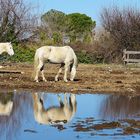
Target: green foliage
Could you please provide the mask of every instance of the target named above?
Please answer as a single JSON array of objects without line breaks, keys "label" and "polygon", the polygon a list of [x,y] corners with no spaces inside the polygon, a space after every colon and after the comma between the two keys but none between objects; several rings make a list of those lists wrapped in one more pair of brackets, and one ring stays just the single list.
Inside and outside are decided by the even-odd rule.
[{"label": "green foliage", "polygon": [[42,41],[46,40],[47,36],[46,38],[46,33],[42,31],[41,31],[39,35],[41,41]]},{"label": "green foliage", "polygon": [[90,35],[91,36],[92,29],[95,27],[95,21],[92,21],[91,17],[86,16],[88,15],[78,13],[75,13],[67,15],[67,22],[68,20],[67,25],[68,26],[67,30],[72,39],[79,37],[80,38],[85,38],[85,37]]},{"label": "green foliage", "polygon": [[41,41],[45,42],[44,41],[46,42],[44,43],[48,43],[48,41],[50,45],[62,45],[62,34],[65,32],[66,28],[66,17],[65,13],[64,13],[60,11],[54,10],[53,9],[49,11],[43,15],[42,14],[41,20],[44,26],[41,28],[44,28],[44,30],[39,30],[41,31],[40,36]]},{"label": "green foliage", "polygon": [[50,28],[52,32],[55,32],[60,31],[61,32],[65,30],[65,26],[66,16],[64,12],[63,14],[63,12],[52,9],[46,13],[43,15],[42,14],[41,20],[43,23],[47,23],[48,27]]},{"label": "green foliage", "polygon": [[62,43],[62,37],[60,33],[58,32],[54,32],[52,36],[53,40],[55,45],[58,45]]},{"label": "green foliage", "polygon": [[93,23],[91,17],[86,16],[88,15],[78,13],[75,13],[67,15],[68,20],[69,20],[68,24],[69,28],[69,32],[70,31],[77,34],[77,33],[90,32],[91,32],[91,31],[93,27]]},{"label": "green foliage", "polygon": [[88,34],[84,36],[84,38],[83,42],[87,44],[91,43],[92,41],[92,39],[91,34]]},{"label": "green foliage", "polygon": [[49,38],[51,34],[51,38],[53,35],[56,40],[54,40],[54,44],[58,42],[60,43],[61,42],[57,40],[61,40],[60,38],[64,36],[69,36],[71,41],[71,42],[75,42],[77,40],[82,40],[82,42],[85,41],[88,43],[92,42],[91,41],[92,31],[95,27],[96,23],[95,21],[92,21],[91,17],[87,16],[88,15],[78,13],[74,13],[66,15],[66,14],[60,11],[54,10],[53,9],[42,15],[41,20],[43,24],[42,23],[42,28],[44,28],[46,34],[48,34]]},{"label": "green foliage", "polygon": [[93,64],[94,63],[98,64],[99,63],[104,63],[104,58],[101,56],[95,54],[89,53],[77,52],[76,55],[77,53],[78,60],[80,63]]},{"label": "green foliage", "polygon": [[21,46],[15,46],[13,47],[14,49],[15,54],[13,56],[9,57],[9,60],[13,62],[33,62],[35,52],[35,48],[31,47]]},{"label": "green foliage", "polygon": [[78,52],[76,53],[79,63],[85,63],[90,64],[88,63],[93,63],[92,58],[91,56],[85,53],[81,52]]}]

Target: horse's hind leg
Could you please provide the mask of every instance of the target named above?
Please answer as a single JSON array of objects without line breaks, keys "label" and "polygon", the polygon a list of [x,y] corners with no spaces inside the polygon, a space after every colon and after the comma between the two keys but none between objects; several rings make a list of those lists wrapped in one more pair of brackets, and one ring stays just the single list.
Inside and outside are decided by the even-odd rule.
[{"label": "horse's hind leg", "polygon": [[76,68],[72,63],[70,66],[70,80],[73,81],[75,77],[76,73]]},{"label": "horse's hind leg", "polygon": [[55,77],[55,81],[58,81],[58,78],[60,74],[61,73],[64,66],[64,64],[61,64],[61,65],[57,74]]},{"label": "horse's hind leg", "polygon": [[39,71],[41,71],[41,76],[42,74],[43,81],[46,81],[44,74],[44,65],[42,61],[39,61],[39,64],[36,71],[35,81],[38,82]]},{"label": "horse's hind leg", "polygon": [[40,69],[43,81],[47,82],[45,81],[47,81],[44,75],[44,63],[43,65]]},{"label": "horse's hind leg", "polygon": [[67,82],[68,82],[67,78],[67,74],[70,64],[71,63],[65,63],[65,68],[64,77],[64,81]]}]

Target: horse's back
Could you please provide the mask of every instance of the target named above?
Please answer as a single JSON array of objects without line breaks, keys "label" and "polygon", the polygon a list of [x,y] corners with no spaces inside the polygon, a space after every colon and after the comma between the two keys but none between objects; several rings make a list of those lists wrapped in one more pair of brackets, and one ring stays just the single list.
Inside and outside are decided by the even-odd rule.
[{"label": "horse's back", "polygon": [[44,58],[49,60],[49,62],[56,63],[65,63],[65,61],[72,61],[75,56],[75,54],[73,50],[70,46],[43,46],[41,47],[36,50],[36,53],[38,53],[38,56],[43,56]]},{"label": "horse's back", "polygon": [[68,55],[66,54],[72,52],[69,50],[73,49],[69,46],[43,46],[37,49],[39,51],[43,51],[44,53],[49,52],[54,55],[60,55],[58,54],[63,55]]},{"label": "horse's back", "polygon": [[42,46],[36,50],[43,49],[54,49],[58,50],[69,49],[73,49],[69,46]]}]

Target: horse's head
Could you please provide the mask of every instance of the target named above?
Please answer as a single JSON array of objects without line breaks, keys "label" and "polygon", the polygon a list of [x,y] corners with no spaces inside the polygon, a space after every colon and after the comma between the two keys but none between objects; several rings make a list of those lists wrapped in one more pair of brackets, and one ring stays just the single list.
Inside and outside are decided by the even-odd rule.
[{"label": "horse's head", "polygon": [[9,115],[11,114],[13,107],[13,101],[9,101],[5,104],[4,104],[0,102],[0,115],[10,116]]},{"label": "horse's head", "polygon": [[14,55],[14,52],[11,42],[8,42],[6,45],[6,49],[7,53],[11,56]]}]

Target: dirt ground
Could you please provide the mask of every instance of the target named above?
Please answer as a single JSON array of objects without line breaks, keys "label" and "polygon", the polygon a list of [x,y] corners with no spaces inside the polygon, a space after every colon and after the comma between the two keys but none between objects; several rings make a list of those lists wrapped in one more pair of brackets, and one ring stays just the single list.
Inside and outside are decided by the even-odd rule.
[{"label": "dirt ground", "polygon": [[75,81],[71,82],[71,81],[67,82],[67,83],[63,81],[63,73],[61,74],[58,82],[54,82],[54,78],[59,68],[59,65],[49,64],[48,63],[45,67],[45,76],[47,80],[47,82],[45,82],[41,81],[41,77],[39,78],[41,82],[37,83],[32,80],[31,76],[33,71],[33,65],[31,64],[19,63],[8,63],[6,64],[1,64],[0,69],[0,89],[3,90],[25,90],[38,91],[57,92],[61,93],[59,92],[86,93],[105,93],[128,94],[133,95],[140,94],[140,67],[136,66],[134,67],[130,66],[116,65],[99,65],[83,64],[79,64]]}]

